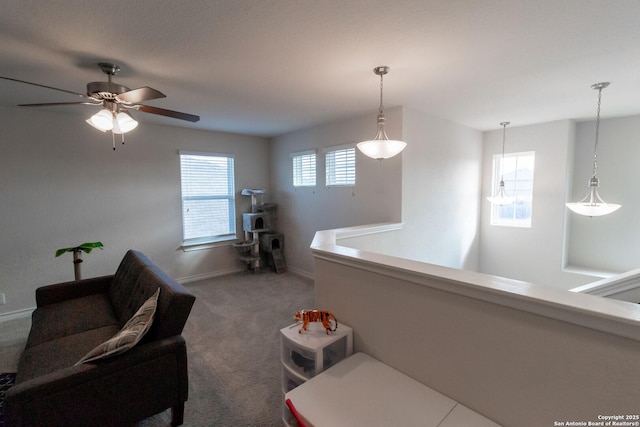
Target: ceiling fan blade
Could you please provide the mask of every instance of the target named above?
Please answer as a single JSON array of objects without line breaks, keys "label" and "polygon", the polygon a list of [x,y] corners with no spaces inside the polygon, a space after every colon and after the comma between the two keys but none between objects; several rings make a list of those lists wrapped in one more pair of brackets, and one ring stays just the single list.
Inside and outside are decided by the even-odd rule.
[{"label": "ceiling fan blade", "polygon": [[83,94],[54,87],[36,83],[26,81],[7,77],[0,76],[0,79],[2,79],[21,83],[28,84],[45,88],[59,91],[67,93],[78,96],[80,97],[89,99],[89,97]]},{"label": "ceiling fan blade", "polygon": [[148,113],[154,114],[161,115],[182,120],[193,122],[197,122],[201,119],[199,116],[180,112],[144,105],[136,105],[134,109]]},{"label": "ceiling fan blade", "polygon": [[142,87],[140,88],[131,90],[120,94],[115,97],[122,102],[134,104],[152,99],[163,98],[167,97],[159,91],[149,87]]},{"label": "ceiling fan blade", "polygon": [[81,102],[58,102],[54,103],[42,103],[24,104],[20,104],[17,106],[24,107],[33,107],[50,106],[71,105],[84,105],[101,106],[102,104],[103,103]]}]

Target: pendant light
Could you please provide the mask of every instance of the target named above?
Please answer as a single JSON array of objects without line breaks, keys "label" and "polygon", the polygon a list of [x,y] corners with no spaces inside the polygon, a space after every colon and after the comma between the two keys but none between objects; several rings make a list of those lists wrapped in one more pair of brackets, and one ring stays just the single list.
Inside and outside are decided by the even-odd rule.
[{"label": "pendant light", "polygon": [[598,143],[600,119],[601,99],[602,90],[609,86],[610,82],[594,83],[591,88],[598,91],[597,118],[596,121],[595,144],[593,160],[593,174],[589,181],[589,190],[586,196],[578,202],[572,203],[566,203],[566,206],[574,212],[578,214],[591,217],[596,216],[600,216],[609,214],[615,211],[622,206],[618,204],[609,204],[603,201],[598,193],[599,181],[597,177],[597,165]]},{"label": "pendant light", "polygon": [[358,149],[367,156],[374,159],[381,160],[392,157],[400,153],[406,146],[405,142],[397,140],[390,140],[386,134],[385,129],[385,120],[383,102],[383,76],[389,72],[390,67],[386,66],[379,66],[373,69],[373,73],[380,76],[380,101],[379,112],[377,116],[377,132],[375,136],[372,140],[364,141],[357,144]]},{"label": "pendant light", "polygon": [[500,125],[503,126],[502,152],[502,156],[500,166],[501,179],[499,183],[499,187],[495,195],[487,198],[492,204],[501,206],[513,204],[515,200],[515,197],[508,196],[505,190],[504,180],[503,178],[505,142],[506,136],[506,126],[510,124],[510,122],[501,122]]}]

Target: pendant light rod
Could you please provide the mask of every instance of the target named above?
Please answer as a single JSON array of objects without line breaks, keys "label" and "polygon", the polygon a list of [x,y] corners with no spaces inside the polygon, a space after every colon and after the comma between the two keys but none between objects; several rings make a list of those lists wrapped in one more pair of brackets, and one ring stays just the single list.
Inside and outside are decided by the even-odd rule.
[{"label": "pendant light rod", "polygon": [[375,68],[374,69],[374,74],[379,75],[380,77],[380,97],[379,114],[383,114],[384,110],[383,103],[383,76],[387,74],[390,70],[390,67],[386,66],[380,66]]}]

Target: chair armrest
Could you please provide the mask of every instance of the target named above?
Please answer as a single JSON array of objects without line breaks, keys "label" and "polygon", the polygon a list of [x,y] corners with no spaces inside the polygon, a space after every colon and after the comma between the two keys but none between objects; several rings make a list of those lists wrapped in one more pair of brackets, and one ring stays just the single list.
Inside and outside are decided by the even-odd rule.
[{"label": "chair armrest", "polygon": [[[79,426],[94,425],[98,421],[106,425],[127,425],[155,414],[187,400],[188,386],[186,345],[182,336],[175,336],[137,346],[123,354],[97,362],[68,367],[15,385],[7,391],[5,405],[5,420],[10,426],[51,425]],[[113,410],[115,404],[119,411]]]},{"label": "chair armrest", "polygon": [[94,294],[106,292],[110,285],[113,279],[113,275],[60,283],[40,287],[36,289],[36,302],[38,307],[50,304],[57,303],[67,300]]}]

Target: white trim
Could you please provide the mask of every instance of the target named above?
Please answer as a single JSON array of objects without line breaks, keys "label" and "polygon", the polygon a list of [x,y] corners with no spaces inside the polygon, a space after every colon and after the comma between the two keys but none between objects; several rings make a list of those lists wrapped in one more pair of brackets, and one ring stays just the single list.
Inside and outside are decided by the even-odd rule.
[{"label": "white trim", "polygon": [[212,239],[201,238],[200,240],[207,240],[200,242],[195,241],[191,242],[185,242],[179,247],[185,252],[196,251],[214,248],[230,246],[239,241],[236,233],[227,235],[218,236],[218,238]]},{"label": "white trim", "polygon": [[35,309],[37,308],[35,307],[28,308],[19,310],[11,312],[3,313],[0,314],[0,323],[17,319],[26,318],[30,317]]},{"label": "white trim", "polygon": [[227,275],[242,272],[246,269],[238,267],[228,269],[215,271],[216,272],[211,272],[177,278],[176,281],[181,284],[186,284],[194,282],[213,278]]},{"label": "white trim", "polygon": [[584,285],[569,290],[578,293],[583,293],[591,295],[595,295],[605,297],[613,295],[638,288],[640,287],[640,269],[636,269]]},{"label": "white trim", "polygon": [[235,154],[225,153],[216,152],[196,151],[182,150],[178,150],[178,154],[181,155],[192,155],[199,156],[216,157],[214,156],[221,157],[230,157],[235,159]]},{"label": "white trim", "polygon": [[[337,243],[338,238],[351,229],[317,231],[311,246],[314,258],[340,264],[413,283],[419,285],[457,294],[518,310],[524,311],[624,337],[640,340],[640,305],[606,298],[561,290],[549,287],[475,272],[455,269],[341,246]],[[359,233],[364,234],[366,227],[357,227]]]},{"label": "white trim", "polygon": [[352,148],[356,148],[357,143],[354,142],[350,143],[333,146],[327,147],[323,147],[322,150],[323,154],[330,152],[348,149]]},{"label": "white trim", "polygon": [[290,153],[290,157],[292,158],[294,157],[307,155],[316,154],[317,156],[317,149],[312,149],[308,150],[300,151]]}]

